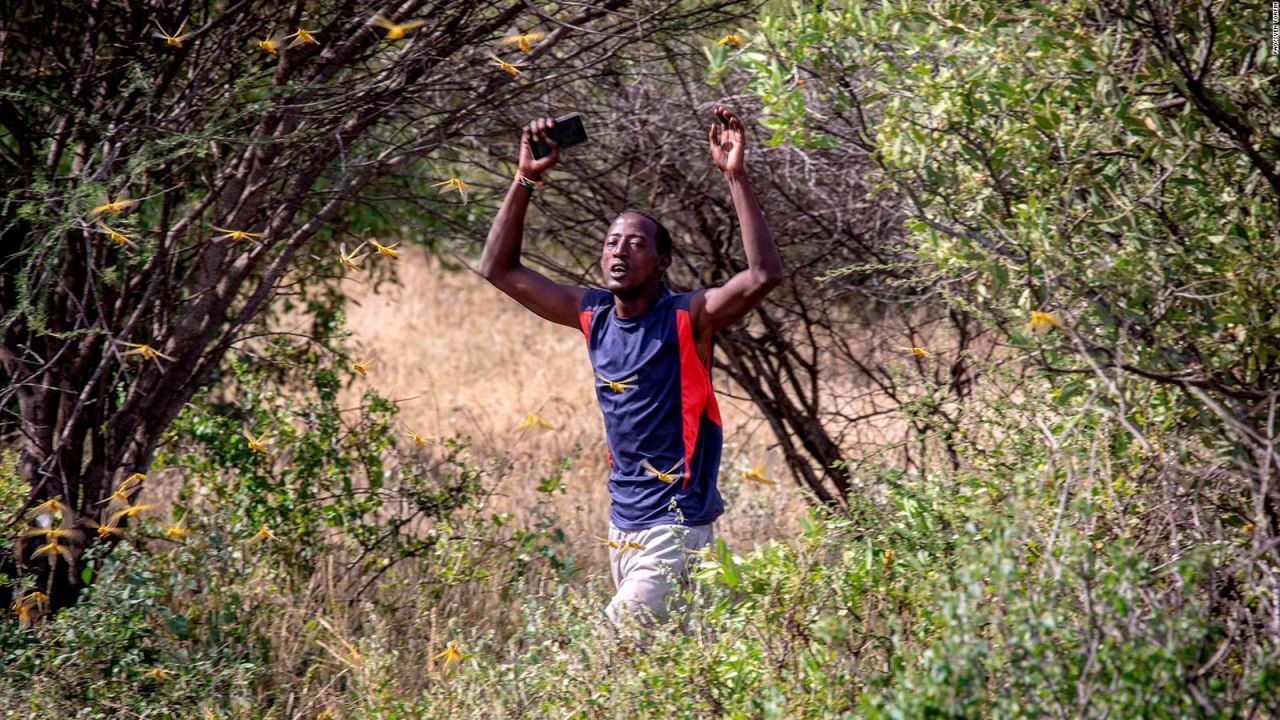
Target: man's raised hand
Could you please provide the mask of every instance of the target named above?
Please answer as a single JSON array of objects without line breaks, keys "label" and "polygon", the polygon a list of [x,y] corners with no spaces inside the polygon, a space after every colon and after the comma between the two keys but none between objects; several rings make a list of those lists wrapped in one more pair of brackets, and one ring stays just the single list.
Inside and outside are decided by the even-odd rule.
[{"label": "man's raised hand", "polygon": [[719,169],[727,175],[739,175],[745,172],[744,150],[745,142],[745,129],[739,118],[723,106],[717,106],[713,113],[714,119],[709,132],[710,150],[713,160]]},{"label": "man's raised hand", "polygon": [[[540,182],[544,173],[557,163],[559,156],[558,145],[546,135],[555,124],[554,120],[549,117],[534,119],[522,132],[518,168],[521,175],[535,182]],[[534,158],[530,144],[534,139],[545,143],[550,149],[550,153],[539,159]]]}]

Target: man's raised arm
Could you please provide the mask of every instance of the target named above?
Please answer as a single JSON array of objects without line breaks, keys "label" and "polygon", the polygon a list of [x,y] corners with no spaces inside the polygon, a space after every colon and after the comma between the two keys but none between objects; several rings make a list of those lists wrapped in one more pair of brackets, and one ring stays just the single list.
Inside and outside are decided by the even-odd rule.
[{"label": "man's raised arm", "polygon": [[745,130],[740,120],[724,107],[716,107],[714,122],[709,132],[710,148],[713,160],[723,173],[728,183],[739,221],[748,268],[736,274],[721,286],[708,289],[700,293],[701,303],[696,299],[691,308],[695,323],[703,333],[716,331],[739,321],[785,278],[780,255],[747,177],[745,165]]},{"label": "man's raised arm", "polygon": [[[558,159],[558,147],[545,134],[555,124],[551,118],[542,118],[534,121],[522,131],[519,161],[519,175],[513,181],[489,232],[480,265],[480,273],[489,282],[544,319],[575,328],[579,328],[578,309],[585,292],[584,288],[557,283],[520,263],[524,220],[533,190],[520,182],[521,177],[531,182],[541,182],[543,175]],[[552,148],[551,154],[540,159],[534,159],[529,145],[531,138],[541,140]]]}]

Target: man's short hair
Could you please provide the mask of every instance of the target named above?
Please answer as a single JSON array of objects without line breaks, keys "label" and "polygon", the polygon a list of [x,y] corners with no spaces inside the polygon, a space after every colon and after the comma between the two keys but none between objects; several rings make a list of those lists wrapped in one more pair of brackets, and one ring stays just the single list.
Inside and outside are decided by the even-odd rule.
[{"label": "man's short hair", "polygon": [[660,255],[669,254],[672,252],[672,238],[670,233],[666,227],[650,212],[642,209],[629,208],[618,214],[620,215],[630,213],[639,215],[649,220],[656,227],[655,240],[657,250]]}]

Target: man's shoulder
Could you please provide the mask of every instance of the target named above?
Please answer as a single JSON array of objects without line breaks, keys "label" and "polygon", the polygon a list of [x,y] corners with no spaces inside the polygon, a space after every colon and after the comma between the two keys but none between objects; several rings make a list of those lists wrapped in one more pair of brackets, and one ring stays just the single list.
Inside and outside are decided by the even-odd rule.
[{"label": "man's shoulder", "polygon": [[592,309],[607,305],[613,304],[613,294],[607,290],[600,288],[586,288],[580,306],[580,310]]},{"label": "man's shoulder", "polygon": [[705,292],[705,288],[700,287],[685,291],[675,292],[671,292],[665,299],[681,309],[690,310],[696,299],[701,293]]},{"label": "man's shoulder", "polygon": [[657,302],[669,312],[682,310],[687,311],[691,310],[695,297],[701,292],[701,288],[686,291],[682,290],[674,290],[664,284],[662,292]]}]

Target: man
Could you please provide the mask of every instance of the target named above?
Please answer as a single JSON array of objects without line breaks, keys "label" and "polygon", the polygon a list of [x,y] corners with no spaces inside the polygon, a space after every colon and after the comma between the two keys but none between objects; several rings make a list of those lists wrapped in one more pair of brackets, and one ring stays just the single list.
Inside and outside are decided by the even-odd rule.
[{"label": "man", "polygon": [[[559,159],[558,147],[546,135],[555,123],[549,118],[536,119],[522,132],[518,172],[488,235],[480,270],[488,281],[543,318],[584,332],[606,428],[609,463],[611,574],[617,591],[606,612],[615,626],[625,612],[648,610],[656,618],[666,618],[671,576],[684,576],[689,551],[710,545],[714,536],[713,524],[724,508],[716,486],[722,442],[720,416],[709,374],[713,333],[745,317],[783,278],[781,259],[750,185],[745,166],[745,132],[742,122],[724,107],[716,107],[709,135],[711,157],[727,181],[740,224],[748,267],[721,286],[676,294],[668,289],[662,279],[672,260],[671,235],[657,219],[641,211],[625,210],[611,223],[600,257],[605,289],[583,288],[554,282],[520,263],[523,223],[532,192]],[[552,149],[548,156],[535,160],[530,149],[530,139],[542,140]]]}]

